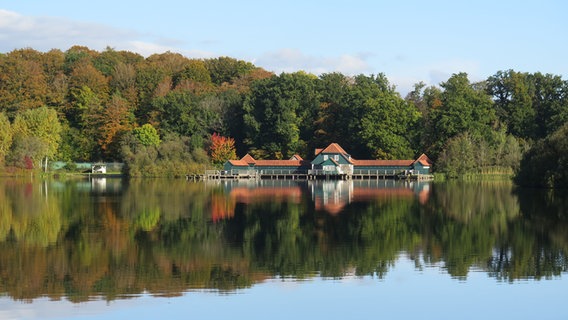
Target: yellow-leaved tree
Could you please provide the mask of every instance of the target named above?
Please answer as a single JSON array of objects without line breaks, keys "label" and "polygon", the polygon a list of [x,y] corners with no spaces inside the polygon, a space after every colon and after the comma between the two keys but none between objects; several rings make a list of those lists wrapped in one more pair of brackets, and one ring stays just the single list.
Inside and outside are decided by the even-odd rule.
[{"label": "yellow-leaved tree", "polygon": [[15,165],[23,164],[25,158],[34,160],[34,166],[49,158],[53,159],[57,153],[61,137],[61,125],[55,110],[45,107],[41,107],[34,109],[29,109],[17,114],[12,126],[13,136],[13,144],[11,157]]},{"label": "yellow-leaved tree", "polygon": [[5,162],[5,157],[8,153],[12,144],[12,130],[11,125],[7,116],[2,112],[0,115],[0,166]]}]

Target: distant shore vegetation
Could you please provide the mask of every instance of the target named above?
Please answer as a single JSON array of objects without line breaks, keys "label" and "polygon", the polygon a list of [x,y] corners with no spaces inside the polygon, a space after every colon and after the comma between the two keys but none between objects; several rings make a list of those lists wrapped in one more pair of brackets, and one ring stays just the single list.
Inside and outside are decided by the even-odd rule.
[{"label": "distant shore vegetation", "polygon": [[218,167],[228,158],[249,153],[256,159],[285,159],[297,154],[311,160],[314,149],[336,142],[346,147],[355,159],[412,159],[424,152],[435,162],[434,170],[449,177],[503,173],[516,176],[518,184],[546,187],[568,187],[566,166],[568,107],[568,82],[559,75],[521,72],[511,70],[499,71],[482,82],[471,82],[466,73],[453,74],[438,86],[427,86],[420,81],[404,98],[383,74],[349,76],[339,73],[315,75],[302,72],[274,74],[251,63],[229,57],[194,59],[170,52],[144,57],[136,53],[108,48],[100,52],[81,46],[74,46],[65,51],[55,49],[45,53],[27,47],[0,55],[0,171],[7,173],[38,171],[50,161],[78,162],[116,161],[125,163],[125,173],[131,176],[178,176],[201,173],[206,168]]}]

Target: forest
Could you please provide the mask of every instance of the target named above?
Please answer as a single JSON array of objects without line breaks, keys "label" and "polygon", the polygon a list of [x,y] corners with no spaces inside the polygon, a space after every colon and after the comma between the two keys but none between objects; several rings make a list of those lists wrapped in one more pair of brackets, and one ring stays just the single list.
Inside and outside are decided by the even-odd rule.
[{"label": "forest", "polygon": [[225,160],[249,153],[256,159],[284,159],[296,154],[311,160],[314,149],[336,142],[345,147],[355,159],[412,159],[424,152],[435,162],[435,171],[451,177],[467,174],[517,173],[518,183],[549,187],[568,186],[567,132],[568,112],[568,82],[559,75],[521,72],[510,70],[500,71],[480,82],[471,82],[466,73],[453,74],[446,81],[432,87],[419,82],[404,98],[383,74],[350,76],[339,73],[315,75],[302,72],[275,74],[248,62],[228,57],[192,59],[170,51],[145,57],[135,53],[108,48],[100,52],[75,45],[64,52],[56,48],[44,53],[27,47],[0,55],[0,170],[6,174],[41,169],[45,164],[56,160],[68,163],[91,161],[116,161],[125,163],[125,172],[131,176],[177,176],[203,172],[204,168],[222,165]]}]

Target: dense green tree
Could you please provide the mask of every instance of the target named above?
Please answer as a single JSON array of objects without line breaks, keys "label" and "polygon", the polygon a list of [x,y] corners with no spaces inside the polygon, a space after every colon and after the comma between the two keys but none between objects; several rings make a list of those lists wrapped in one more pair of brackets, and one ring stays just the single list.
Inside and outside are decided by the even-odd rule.
[{"label": "dense green tree", "polygon": [[207,104],[207,96],[198,97],[189,92],[185,91],[180,92],[174,91],[163,97],[156,98],[152,103],[152,108],[158,112],[159,130],[168,133],[175,133],[184,136],[191,137],[194,146],[203,148],[203,143],[219,121],[222,115],[214,108],[215,104]]},{"label": "dense green tree", "polygon": [[89,47],[75,45],[68,49],[65,53],[64,68],[65,74],[69,75],[78,64],[85,63],[92,63],[93,59],[99,54],[97,52],[88,48]]},{"label": "dense green tree", "polygon": [[8,153],[12,144],[13,134],[10,122],[8,118],[4,112],[0,112],[0,166],[4,164],[5,157]]},{"label": "dense green tree", "polygon": [[184,86],[184,83],[192,83],[190,82],[199,83],[207,86],[211,85],[212,80],[209,72],[204,61],[195,59],[188,62],[184,69],[174,75],[173,80],[173,85],[176,87],[180,87]]},{"label": "dense green tree", "polygon": [[530,80],[534,86],[533,103],[533,107],[536,113],[536,131],[535,138],[544,138],[557,130],[568,121],[568,82],[562,80],[560,76],[548,74],[544,75],[540,73],[536,73],[530,76]]},{"label": "dense green tree", "polygon": [[416,143],[420,152],[422,152],[433,156],[436,145],[437,133],[433,116],[437,113],[432,111],[438,108],[442,105],[442,92],[439,87],[431,86],[427,87],[422,83],[418,83],[405,99],[409,103],[415,106],[420,111],[421,115],[420,119],[415,129],[413,130],[416,135]]},{"label": "dense green tree", "polygon": [[334,142],[344,146],[349,144],[351,153],[357,156],[358,152],[356,149],[360,144],[352,134],[359,131],[356,124],[352,125],[352,120],[361,119],[355,112],[355,106],[350,101],[353,79],[339,73],[322,74],[318,83],[318,90],[321,96],[316,118],[314,124],[314,136],[312,140],[312,148],[320,148]]},{"label": "dense green tree", "polygon": [[498,130],[492,132],[488,148],[490,152],[487,156],[480,153],[479,151],[476,160],[477,162],[483,164],[484,162],[480,157],[485,156],[485,161],[490,166],[494,166],[504,168],[509,168],[513,171],[516,171],[519,167],[520,162],[523,155],[528,150],[528,144],[525,140],[506,133],[504,129],[496,131]]},{"label": "dense green tree", "polygon": [[220,57],[218,58],[208,59],[204,61],[206,67],[209,71],[211,79],[215,84],[220,85],[224,83],[230,83],[238,78],[246,75],[257,68],[251,63],[236,59],[228,57]]},{"label": "dense green tree", "polygon": [[487,83],[487,91],[494,97],[496,113],[500,121],[506,125],[509,133],[524,139],[541,139],[556,130],[568,120],[568,84],[561,77],[548,74],[535,73],[533,74],[516,72],[512,70],[500,71],[493,76],[489,77]]},{"label": "dense green tree", "polygon": [[478,173],[478,165],[476,162],[476,150],[477,152],[476,144],[480,141],[471,136],[467,131],[448,140],[444,149],[438,157],[437,170],[445,173],[450,177],[456,177],[463,174],[474,173]]},{"label": "dense green tree", "polygon": [[237,154],[242,156],[248,151],[247,147],[244,143],[245,135],[243,118],[244,114],[243,105],[244,95],[235,90],[231,89],[220,92],[217,96],[222,102],[223,107],[221,113],[222,117],[220,120],[223,125],[216,131],[221,135],[234,137],[235,141],[235,146]]},{"label": "dense green tree", "polygon": [[156,146],[160,144],[160,138],[158,133],[156,129],[150,124],[145,124],[140,127],[134,128],[132,131],[133,135],[137,138],[140,143],[145,146],[152,146],[152,145]]},{"label": "dense green tree", "polygon": [[141,119],[143,123],[146,122],[153,116],[149,114],[153,111],[150,109],[151,101],[155,96],[155,92],[160,82],[161,82],[168,76],[165,70],[161,68],[154,63],[151,63],[146,60],[138,67],[136,74],[136,86],[138,90],[140,107],[138,109],[137,117]]},{"label": "dense green tree", "polygon": [[414,85],[412,90],[406,95],[405,100],[408,102],[413,104],[423,115],[428,113],[428,105],[424,97],[424,92],[427,87],[425,83],[421,81]]},{"label": "dense green tree", "polygon": [[159,115],[160,111],[155,109],[154,99],[164,97],[174,89],[173,78],[176,74],[181,73],[189,64],[189,59],[179,54],[167,52],[160,54],[155,54],[150,56],[138,67],[136,80],[139,96],[139,106],[137,109],[137,117],[140,123],[150,123],[157,127],[159,126]]},{"label": "dense green tree", "polygon": [[319,142],[319,147],[334,142],[344,145],[349,145],[350,153],[357,158],[364,158],[375,157],[389,159],[400,157],[411,159],[414,155],[413,145],[416,138],[414,127],[420,115],[415,106],[403,100],[383,74],[375,76],[368,76],[360,75],[353,78],[349,78],[341,74],[333,73],[320,76],[321,102],[316,121],[315,140]]},{"label": "dense green tree", "polygon": [[468,132],[474,138],[487,137],[491,132],[496,119],[495,113],[490,96],[484,91],[470,83],[465,73],[453,74],[446,82],[441,84],[443,91],[441,95],[441,105],[431,111],[433,122],[433,131],[434,137],[432,140],[434,144],[431,155],[435,160],[448,140],[462,133]]},{"label": "dense green tree", "polygon": [[520,168],[515,178],[517,183],[523,186],[527,186],[553,188],[568,188],[568,122],[559,129],[544,139],[536,142],[524,156],[520,164]]},{"label": "dense green tree", "polygon": [[251,150],[257,150],[255,154],[261,157],[265,156],[280,159],[289,157],[296,153],[307,154],[307,141],[311,137],[315,115],[319,101],[316,89],[317,77],[303,73],[296,73],[292,74],[283,74],[279,76],[260,80],[254,83],[251,91],[244,103],[244,117],[245,142]]},{"label": "dense green tree", "polygon": [[139,54],[127,51],[117,51],[112,48],[108,47],[93,58],[93,64],[97,70],[107,77],[112,75],[116,67],[121,64],[130,65],[134,65],[140,63],[145,59]]},{"label": "dense green tree", "polygon": [[[376,78],[369,89],[375,92],[362,94],[367,98],[363,103],[363,116],[361,120],[361,131],[360,136],[372,153],[372,156],[379,159],[412,159],[415,155],[417,146],[413,145],[416,141],[414,134],[414,127],[419,119],[421,114],[415,106],[406,102],[399,95],[393,88],[389,88],[387,79]],[[384,82],[387,83],[386,87],[380,85]]]},{"label": "dense green tree", "polygon": [[535,138],[535,119],[536,113],[532,103],[531,88],[530,77],[525,73],[519,73],[512,70],[504,71],[500,71],[488,78],[487,85],[487,92],[494,97],[496,114],[500,121],[505,124],[508,132],[518,137],[527,138]]},{"label": "dense green tree", "polygon": [[489,135],[483,136],[475,136],[466,131],[448,140],[436,163],[436,168],[438,172],[442,172],[446,174],[450,177],[456,177],[466,174],[491,173],[506,174],[512,174],[518,167],[521,158],[526,149],[526,144],[524,141],[506,133],[504,129],[500,131],[492,131]]},{"label": "dense green tree", "polygon": [[86,134],[86,131],[72,127],[65,123],[62,125],[61,142],[57,159],[61,161],[72,162],[86,162],[93,161],[93,159],[100,159],[99,155],[96,151],[98,146],[97,141],[93,136]]},{"label": "dense green tree", "polygon": [[96,115],[101,112],[103,100],[101,101],[100,97],[88,87],[86,86],[71,91],[72,100],[70,107],[67,108],[66,113],[66,117],[70,124],[72,126],[76,128],[89,129],[96,127]]},{"label": "dense green tree", "polygon": [[121,142],[121,154],[125,164],[125,170],[128,175],[132,177],[177,177],[184,176],[188,174],[202,174],[204,170],[209,164],[207,154],[200,148],[194,148],[192,139],[172,133],[165,135],[158,145],[145,145],[133,134],[126,134],[124,138]]}]

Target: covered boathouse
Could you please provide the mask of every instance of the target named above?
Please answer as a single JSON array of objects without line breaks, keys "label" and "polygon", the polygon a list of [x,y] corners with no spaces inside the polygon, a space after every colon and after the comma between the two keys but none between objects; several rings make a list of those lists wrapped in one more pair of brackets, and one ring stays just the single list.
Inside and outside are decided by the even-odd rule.
[{"label": "covered boathouse", "polygon": [[220,178],[261,178],[284,179],[319,179],[323,178],[350,179],[391,178],[417,178],[430,176],[431,160],[424,154],[414,160],[354,160],[338,143],[333,143],[323,149],[315,149],[315,157],[311,162],[302,159],[299,155],[295,155],[288,160],[256,160],[248,154],[239,160],[230,160],[225,163],[223,170],[220,174]]}]

